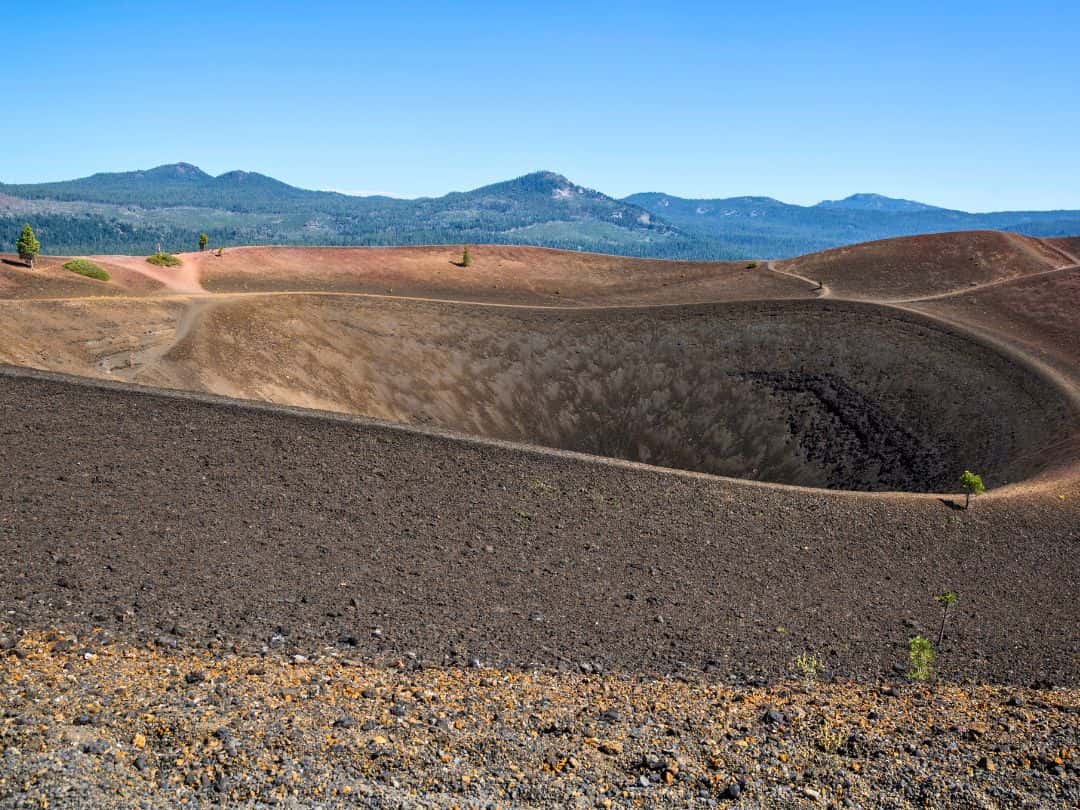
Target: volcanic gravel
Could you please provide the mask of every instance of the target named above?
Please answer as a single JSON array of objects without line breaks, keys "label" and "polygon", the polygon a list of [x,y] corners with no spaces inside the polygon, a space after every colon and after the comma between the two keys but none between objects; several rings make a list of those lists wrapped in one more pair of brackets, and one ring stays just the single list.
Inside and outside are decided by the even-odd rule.
[{"label": "volcanic gravel", "polygon": [[1080,801],[1080,692],[977,686],[791,682],[768,688],[735,688],[700,679],[419,667],[413,660],[390,669],[370,667],[338,654],[319,657],[239,656],[219,652],[173,653],[168,647],[132,648],[100,630],[76,638],[53,632],[27,634],[0,651],[0,805],[13,807],[354,806],[386,808],[637,807],[1075,807]]},{"label": "volcanic gravel", "polygon": [[152,394],[13,371],[0,377],[0,544],[0,605],[16,632],[55,627],[78,633],[99,625],[132,640],[194,649],[209,643],[241,651],[307,655],[330,645],[369,662],[391,662],[409,654],[422,664],[527,666],[668,673],[703,671],[732,682],[762,683],[785,674],[793,657],[807,651],[822,657],[828,675],[877,678],[904,669],[909,638],[920,632],[936,641],[941,591],[960,594],[939,648],[939,673],[945,680],[1074,685],[1080,680],[1080,605],[1075,598],[1080,565],[1080,492],[1074,479],[1055,490],[984,496],[965,512],[932,496],[834,493],[746,483],[387,427],[352,419],[207,401],[191,395]]}]

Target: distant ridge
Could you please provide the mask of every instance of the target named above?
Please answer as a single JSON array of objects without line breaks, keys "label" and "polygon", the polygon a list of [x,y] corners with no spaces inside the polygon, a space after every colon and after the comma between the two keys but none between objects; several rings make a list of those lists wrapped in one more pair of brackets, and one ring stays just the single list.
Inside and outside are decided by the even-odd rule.
[{"label": "distant ridge", "polygon": [[50,253],[133,253],[152,250],[159,244],[174,250],[192,249],[200,232],[207,232],[213,246],[243,244],[346,245],[509,243],[671,259],[780,258],[887,237],[946,231],[994,229],[1055,238],[1080,234],[1080,211],[973,214],[867,192],[803,207],[760,196],[690,200],[658,192],[635,194],[620,200],[578,184],[561,174],[547,170],[440,197],[405,199],[302,189],[257,172],[233,170],[214,177],[192,163],[178,162],[143,170],[97,174],[73,180],[34,184],[0,184],[0,244],[13,241],[24,221],[32,224]]},{"label": "distant ridge", "polygon": [[976,214],[870,193],[855,194],[841,200],[826,200],[811,206],[792,205],[767,197],[739,197],[708,199],[689,199],[656,192],[633,194],[624,199],[656,214],[685,232],[718,242],[744,256],[775,258],[802,255],[845,245],[901,236],[971,230],[1000,230],[1041,237],[1064,236],[1080,232],[1080,211],[1026,211]]},{"label": "distant ridge", "polygon": [[910,200],[889,197],[872,193],[857,193],[840,200],[826,200],[818,203],[816,207],[836,209],[867,210],[897,212],[928,211],[945,211],[946,209]]}]

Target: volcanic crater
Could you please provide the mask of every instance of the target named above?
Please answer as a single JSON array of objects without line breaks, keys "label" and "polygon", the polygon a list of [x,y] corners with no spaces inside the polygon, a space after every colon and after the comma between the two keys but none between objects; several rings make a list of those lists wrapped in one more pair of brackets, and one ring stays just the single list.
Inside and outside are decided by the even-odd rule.
[{"label": "volcanic crater", "polygon": [[1041,471],[1049,448],[1066,431],[1072,414],[1066,397],[1047,381],[998,353],[924,317],[863,304],[803,301],[555,312],[540,310],[317,297],[297,300],[249,299],[215,307],[170,360],[207,390],[225,385],[236,396],[295,401],[318,395],[320,406],[400,423],[430,425],[459,432],[725,476],[825,488],[880,491],[948,491],[964,468],[979,469],[991,487],[1017,481]]},{"label": "volcanic crater", "polygon": [[[802,651],[820,651],[833,674],[882,674],[903,661],[914,629],[938,627],[937,593],[963,594],[941,667],[944,678],[1076,683],[1076,560],[1080,435],[1075,316],[1080,264],[1044,243],[1002,233],[908,238],[790,263],[664,263],[511,246],[470,246],[474,264],[460,268],[461,248],[339,249],[246,248],[183,256],[179,269],[155,268],[140,257],[97,257],[110,282],[75,277],[50,256],[33,270],[0,264],[0,361],[40,371],[0,370],[6,486],[0,488],[0,527],[9,553],[0,562],[0,590],[12,627],[115,625],[140,644],[165,636],[261,647],[280,637],[298,655],[347,637],[350,654],[386,661],[410,652],[424,661],[565,664],[670,672],[699,668],[754,679],[779,675]],[[966,467],[984,476],[989,492],[964,511],[958,478]]]},{"label": "volcanic crater", "polygon": [[[300,406],[728,477],[840,490],[938,492],[953,489],[963,469],[978,470],[990,488],[1019,482],[1058,464],[1076,422],[1069,392],[1028,360],[929,312],[874,301],[830,298],[830,289],[918,289],[915,277],[896,280],[891,243],[873,243],[862,251],[834,257],[831,264],[802,260],[776,265],[656,262],[525,248],[479,247],[476,266],[461,270],[449,249],[236,249],[223,256],[188,255],[181,271],[160,271],[134,257],[103,257],[118,284],[56,279],[47,272],[7,279],[10,297],[20,301],[0,330],[8,360],[18,365]],[[984,267],[976,289],[937,269],[924,284],[938,310],[950,300],[943,278],[966,296],[995,292],[1003,282],[1048,276],[1047,245],[999,233],[897,240],[918,269],[938,256]],[[793,272],[805,265],[829,280],[815,283]]]}]

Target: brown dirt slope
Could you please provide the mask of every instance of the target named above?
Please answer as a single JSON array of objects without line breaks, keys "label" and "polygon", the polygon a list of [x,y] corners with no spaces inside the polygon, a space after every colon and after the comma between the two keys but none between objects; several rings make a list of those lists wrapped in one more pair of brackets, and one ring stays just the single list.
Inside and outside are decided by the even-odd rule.
[{"label": "brown dirt slope", "polygon": [[461,246],[370,248],[318,248],[254,247],[227,249],[221,258],[211,253],[184,254],[184,260],[197,266],[205,289],[218,293],[294,290],[391,294],[396,296],[564,306],[687,303],[700,301],[811,297],[810,285],[767,272],[765,265],[751,262],[680,262],[639,259],[520,246],[470,245],[472,264],[467,268],[457,266],[462,256]]},{"label": "brown dirt slope", "polygon": [[[188,339],[133,378],[138,382],[352,413],[402,423],[427,424],[469,433],[730,476],[841,489],[948,491],[959,475],[958,463],[980,469],[989,487],[1022,480],[1046,468],[1046,449],[1072,426],[1073,410],[1059,391],[982,347],[921,319],[876,308],[832,302],[780,302],[554,312],[539,310],[332,297],[272,296],[223,301],[207,309]],[[980,401],[981,420],[970,420],[967,408]]]},{"label": "brown dirt slope", "polygon": [[182,330],[197,314],[197,304],[189,300],[166,297],[128,297],[123,292],[114,300],[84,299],[81,294],[72,299],[22,300],[0,304],[0,354],[4,362],[26,367],[46,369],[90,377],[134,381],[142,370],[157,363],[175,345]]},{"label": "brown dirt slope", "polygon": [[112,297],[147,294],[161,290],[163,285],[127,266],[126,257],[93,257],[93,261],[108,272],[111,278],[108,282],[87,278],[64,269],[62,265],[72,257],[43,256],[38,259],[32,272],[13,254],[0,254],[0,299],[57,299],[87,297]]},{"label": "brown dirt slope", "polygon": [[1052,238],[1044,240],[1053,247],[1064,253],[1064,259],[1080,263],[1080,236],[1073,237]]},{"label": "brown dirt slope", "polygon": [[[1062,393],[1037,375],[937,323],[885,309],[834,301],[744,302],[693,306],[554,310],[331,295],[274,295],[119,300],[104,309],[95,301],[19,302],[0,323],[0,350],[11,363],[96,377],[323,409],[736,477],[838,489],[950,491],[963,465],[978,469],[992,488],[1019,481],[1073,460],[1046,453],[1072,427],[1074,410]],[[969,419],[969,403],[980,402],[981,420]]]},{"label": "brown dirt slope", "polygon": [[[744,265],[638,261],[528,248],[475,247],[472,267],[457,268],[455,249],[235,249],[224,254],[184,254],[181,268],[161,270],[134,256],[110,259],[133,288],[137,282],[166,284],[158,296],[85,297],[80,286],[68,289],[71,300],[6,300],[0,358],[16,364],[98,377],[314,407],[746,478],[847,489],[951,490],[958,465],[978,467],[992,487],[1075,462],[1071,406],[1030,372],[999,362],[998,356],[927,321],[897,330],[901,315],[828,301],[750,304],[739,299],[814,294],[799,278]],[[1045,317],[1029,324],[1026,345],[1007,330],[997,335],[1037,358],[1031,347],[1052,345],[1067,372],[1073,350]],[[1069,289],[1043,296],[1067,334]],[[965,278],[955,251],[942,254],[938,277]],[[927,261],[927,237],[889,243],[894,254],[906,242],[917,260]],[[484,305],[415,300],[424,296],[504,298]],[[976,254],[988,235],[976,232],[947,241]],[[255,285],[266,290],[178,294],[203,289]],[[48,266],[28,276],[19,294],[56,269]],[[729,301],[705,311],[686,307],[701,299]],[[1028,241],[991,233],[1009,244],[1037,253]],[[1024,278],[1042,284],[1064,271],[1044,271]],[[981,422],[963,416],[972,402],[981,402]],[[1011,282],[1006,278],[978,288],[982,295]],[[685,305],[682,310],[654,308],[670,298]],[[609,309],[627,300],[648,308]],[[943,303],[960,296],[961,292],[937,293]],[[860,248],[872,254],[883,242]]]},{"label": "brown dirt slope", "polygon": [[993,231],[976,231],[896,238],[838,248],[775,263],[777,269],[825,283],[833,297],[869,300],[902,300],[951,292],[962,288],[1045,271],[1062,265],[1064,261],[1060,254],[1037,239]]},{"label": "brown dirt slope", "polygon": [[1053,272],[1012,280],[1001,284],[922,302],[912,302],[912,307],[1007,338],[1020,345],[1029,353],[1053,366],[1063,373],[1080,377],[1080,265]]},{"label": "brown dirt slope", "polygon": [[1079,572],[1080,486],[1075,479],[1022,497],[986,496],[962,513],[933,497],[861,495],[765,486],[413,432],[337,418],[196,401],[188,395],[162,396],[12,373],[0,377],[0,430],[4,455],[0,471],[0,598],[7,622],[19,628],[104,625],[137,640],[173,638],[184,644],[214,639],[254,650],[266,643],[303,654],[346,638],[350,653],[379,661],[413,652],[425,662],[578,663],[647,670],[713,669],[727,677],[776,676],[800,651],[815,651],[835,674],[880,674],[906,662],[906,642],[915,632],[933,633],[940,610],[933,597],[947,588],[962,594],[940,653],[942,677],[963,680],[1080,682],[1080,604],[1073,597]]}]

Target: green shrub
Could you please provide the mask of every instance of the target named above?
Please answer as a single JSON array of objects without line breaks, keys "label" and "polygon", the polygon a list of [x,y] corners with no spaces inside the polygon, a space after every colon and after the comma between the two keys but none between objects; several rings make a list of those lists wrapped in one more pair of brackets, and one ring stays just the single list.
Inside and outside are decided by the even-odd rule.
[{"label": "green shrub", "polygon": [[749,262],[748,264],[747,262],[745,269],[756,269],[758,265],[757,262]]},{"label": "green shrub", "polygon": [[164,267],[174,267],[179,266],[183,263],[179,258],[172,254],[159,251],[151,256],[147,257],[146,261],[157,266]]},{"label": "green shrub", "polygon": [[982,494],[986,489],[980,476],[966,469],[961,477],[961,484],[965,492],[965,510],[969,508],[971,496]]},{"label": "green shrub", "polygon": [[77,258],[64,263],[63,268],[77,274],[102,281],[108,281],[110,277],[107,271],[85,258]]},{"label": "green shrub", "polygon": [[924,682],[930,679],[933,672],[936,657],[931,644],[928,640],[919,634],[909,641],[909,665],[908,678],[913,681]]},{"label": "green shrub", "polygon": [[815,655],[808,653],[803,653],[796,657],[792,663],[792,667],[802,678],[807,691],[811,690],[815,685],[819,676],[823,669],[823,665],[820,659]]}]

